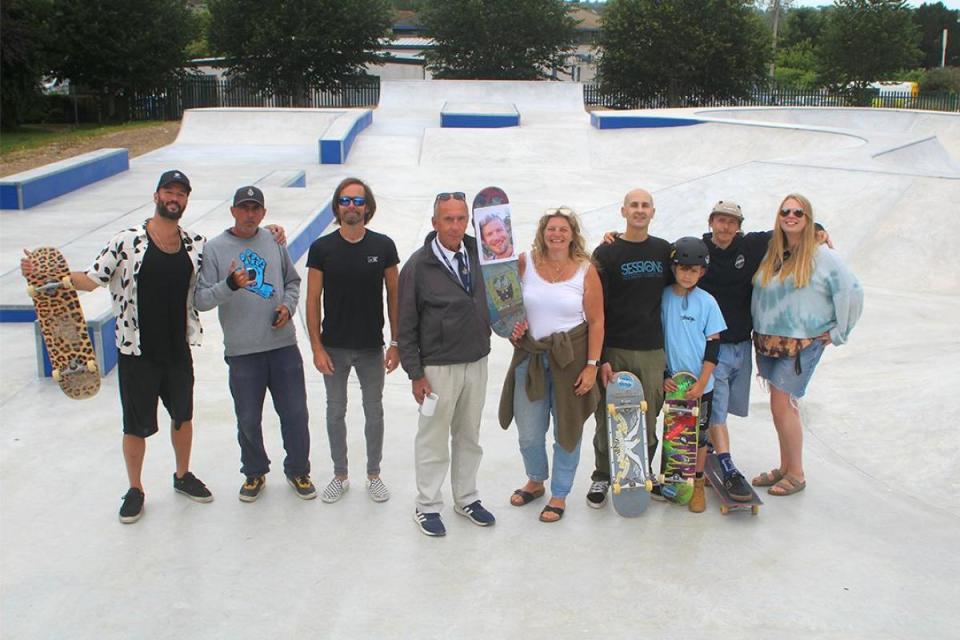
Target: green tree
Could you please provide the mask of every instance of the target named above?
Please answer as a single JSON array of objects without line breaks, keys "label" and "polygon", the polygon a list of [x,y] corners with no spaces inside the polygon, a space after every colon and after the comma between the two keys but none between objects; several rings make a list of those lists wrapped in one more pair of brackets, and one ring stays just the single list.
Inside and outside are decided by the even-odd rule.
[{"label": "green tree", "polygon": [[808,40],[803,40],[788,47],[780,48],[777,53],[777,59],[775,80],[778,86],[800,91],[810,91],[819,88],[819,79],[817,74],[818,62],[814,45]]},{"label": "green tree", "polygon": [[43,27],[50,7],[48,0],[4,0],[0,5],[0,126],[5,129],[15,128],[24,122],[31,112],[39,107],[41,100],[41,79],[47,72],[47,30]]},{"label": "green tree", "polygon": [[189,62],[186,47],[196,34],[196,23],[184,0],[55,0],[50,23],[51,33],[56,34],[52,45],[52,68],[57,78],[70,80],[73,86],[81,85],[95,92],[107,104],[109,117],[125,117],[126,113],[117,105],[117,99],[128,99],[134,92],[155,90],[163,87],[173,79],[183,75]]},{"label": "green tree", "polygon": [[780,37],[780,46],[789,47],[804,42],[816,45],[819,40],[825,20],[825,11],[819,8],[800,7],[792,9],[786,13]]},{"label": "green tree", "polygon": [[363,73],[365,65],[378,63],[379,40],[388,34],[391,21],[390,6],[386,0],[209,0],[211,19],[208,40],[213,49],[228,58],[228,74],[267,94],[288,97],[296,104],[302,104],[312,87],[333,91],[341,90],[345,81]]},{"label": "green tree", "polygon": [[941,1],[933,4],[927,3],[914,10],[914,19],[921,32],[920,46],[922,53],[921,65],[929,69],[940,66],[942,54],[942,33],[945,28],[948,32],[948,38],[946,56],[946,62],[947,66],[960,64],[960,10],[949,10]]},{"label": "green tree", "polygon": [[436,46],[425,53],[428,68],[436,78],[526,80],[548,77],[555,72],[562,72],[566,57],[573,48],[576,36],[576,22],[570,15],[571,6],[561,0],[427,0],[423,4],[419,17]]},{"label": "green tree", "polygon": [[701,99],[741,97],[747,95],[756,84],[764,81],[771,48],[770,34],[747,0],[611,0],[603,14],[603,30],[600,41],[602,50],[599,68],[602,90],[607,93],[618,93],[625,97],[624,104],[649,99],[668,93],[673,105],[692,104]]},{"label": "green tree", "polygon": [[913,67],[919,58],[919,31],[904,0],[835,0],[833,8],[827,14],[819,50],[822,77],[831,85],[861,93],[870,82],[890,79],[896,72]]},{"label": "green tree", "polygon": [[928,70],[920,81],[920,89],[923,91],[960,93],[960,67],[952,67],[948,66],[941,68],[940,67]]}]

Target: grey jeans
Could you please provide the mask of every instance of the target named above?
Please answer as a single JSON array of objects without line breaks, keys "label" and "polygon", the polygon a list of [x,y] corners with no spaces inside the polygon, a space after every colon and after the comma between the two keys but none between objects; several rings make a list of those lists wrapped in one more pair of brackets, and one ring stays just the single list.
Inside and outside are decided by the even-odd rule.
[{"label": "grey jeans", "polygon": [[358,350],[327,347],[327,351],[333,363],[334,374],[323,376],[326,389],[327,403],[326,417],[328,434],[335,475],[348,476],[348,466],[346,434],[347,384],[351,368],[355,369],[360,383],[365,420],[365,435],[367,451],[367,475],[374,476],[380,475],[384,427],[382,398],[385,378],[384,354],[382,349],[370,349]]}]

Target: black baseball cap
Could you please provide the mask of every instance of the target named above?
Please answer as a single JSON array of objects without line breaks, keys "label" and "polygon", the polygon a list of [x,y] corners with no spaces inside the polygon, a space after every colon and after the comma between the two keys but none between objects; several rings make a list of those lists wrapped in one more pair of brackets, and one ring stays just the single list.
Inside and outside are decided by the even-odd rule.
[{"label": "black baseball cap", "polygon": [[234,195],[233,204],[234,207],[245,202],[255,202],[265,207],[264,196],[261,190],[254,186],[250,185],[239,188]]},{"label": "black baseball cap", "polygon": [[160,178],[156,190],[159,191],[164,186],[173,182],[180,184],[186,188],[187,193],[190,193],[192,189],[188,177],[183,172],[176,170],[170,170],[163,173]]}]

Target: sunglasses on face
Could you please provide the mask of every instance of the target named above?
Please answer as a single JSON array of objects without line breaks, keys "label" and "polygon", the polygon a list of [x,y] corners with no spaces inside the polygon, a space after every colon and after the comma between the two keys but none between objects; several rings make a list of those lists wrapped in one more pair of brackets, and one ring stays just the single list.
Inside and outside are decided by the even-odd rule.
[{"label": "sunglasses on face", "polygon": [[782,208],[779,212],[779,216],[785,218],[792,215],[793,217],[800,218],[804,218],[805,214],[804,210],[799,208],[795,209],[786,208]]},{"label": "sunglasses on face", "polygon": [[354,196],[356,197],[340,196],[337,201],[340,206],[347,206],[352,203],[355,207],[360,207],[365,205],[366,199],[364,196]]},{"label": "sunglasses on face", "polygon": [[446,201],[452,199],[461,201],[465,201],[465,193],[461,192],[443,192],[437,194],[435,201],[436,202]]},{"label": "sunglasses on face", "polygon": [[568,207],[562,206],[564,207],[553,208],[549,208],[544,211],[544,214],[550,216],[556,215],[560,215],[569,216],[574,214],[574,211]]}]

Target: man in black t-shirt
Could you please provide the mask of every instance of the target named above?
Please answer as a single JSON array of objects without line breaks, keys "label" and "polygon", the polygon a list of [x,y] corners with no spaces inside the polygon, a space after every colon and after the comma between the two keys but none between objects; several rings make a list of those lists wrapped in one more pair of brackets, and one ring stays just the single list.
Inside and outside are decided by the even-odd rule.
[{"label": "man in black t-shirt", "polygon": [[[604,291],[605,333],[600,378],[604,387],[612,378],[615,371],[631,371],[640,379],[648,406],[646,421],[649,454],[652,459],[658,441],[656,434],[657,417],[663,402],[663,374],[666,366],[661,311],[662,290],[672,281],[670,266],[671,244],[665,240],[649,235],[648,228],[656,212],[651,194],[644,189],[635,189],[626,194],[621,212],[626,222],[626,230],[611,243],[598,245],[593,255]],[[594,441],[595,467],[587,497],[588,506],[599,508],[605,505],[610,482],[606,406],[602,400],[597,412]]]},{"label": "man in black t-shirt", "polygon": [[[367,449],[367,491],[372,500],[380,503],[389,499],[389,491],[380,478],[384,425],[382,399],[385,375],[395,370],[400,361],[397,345],[397,320],[398,254],[394,243],[389,237],[366,228],[376,210],[374,195],[364,182],[355,178],[346,178],[334,190],[332,207],[339,229],[316,240],[310,247],[308,256],[307,323],[315,367],[324,375],[327,399],[327,427],[335,476],[321,493],[321,500],[329,503],[337,501],[349,487],[346,433],[347,380],[351,367],[355,369],[361,386],[365,419],[365,434]],[[383,296],[384,284],[387,292],[387,305],[391,336],[390,344],[384,353],[383,330],[384,325]]]}]

